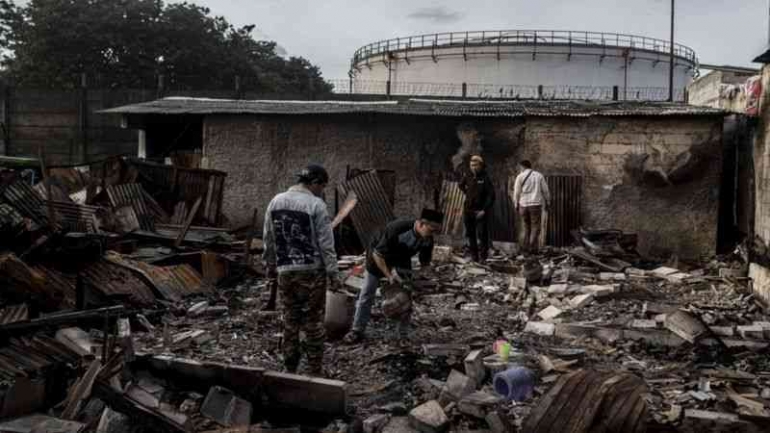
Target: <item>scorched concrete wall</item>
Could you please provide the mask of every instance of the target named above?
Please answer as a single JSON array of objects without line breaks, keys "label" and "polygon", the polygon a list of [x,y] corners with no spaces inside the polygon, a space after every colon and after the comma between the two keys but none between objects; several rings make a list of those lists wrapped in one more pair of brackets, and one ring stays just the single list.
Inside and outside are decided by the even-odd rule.
[{"label": "scorched concrete wall", "polygon": [[[719,181],[721,169],[721,117],[677,118],[580,118],[478,119],[378,115],[322,116],[239,116],[211,115],[204,120],[204,152],[210,168],[228,171],[223,210],[234,226],[248,223],[256,206],[262,213],[271,197],[291,185],[295,171],[310,162],[321,163],[329,170],[333,184],[344,178],[346,167],[389,169],[397,171],[396,214],[400,216],[414,215],[425,205],[430,206],[442,179],[453,172],[452,158],[461,147],[458,130],[474,130],[494,181],[503,182],[516,173],[516,163],[526,157],[547,175],[568,174],[585,176],[581,215],[584,226],[592,228],[615,228],[639,234],[642,253],[665,256],[675,254],[682,258],[714,253],[716,245]],[[326,200],[332,205],[333,191],[330,187]]]}]

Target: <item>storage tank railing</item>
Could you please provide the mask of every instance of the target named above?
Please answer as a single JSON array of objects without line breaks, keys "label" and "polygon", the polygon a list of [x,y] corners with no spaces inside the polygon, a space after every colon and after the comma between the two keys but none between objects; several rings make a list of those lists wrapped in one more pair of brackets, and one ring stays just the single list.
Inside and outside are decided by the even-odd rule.
[{"label": "storage tank railing", "polygon": [[[537,30],[505,30],[503,31],[479,31],[436,33],[381,40],[364,46],[355,51],[352,61],[353,66],[372,57],[394,52],[420,49],[462,46],[468,47],[498,45],[539,45],[581,47],[627,48],[654,52],[662,54],[670,54],[670,42],[665,40],[626,34],[579,31]],[[697,65],[697,58],[693,49],[680,44],[674,44],[674,55]]]}]

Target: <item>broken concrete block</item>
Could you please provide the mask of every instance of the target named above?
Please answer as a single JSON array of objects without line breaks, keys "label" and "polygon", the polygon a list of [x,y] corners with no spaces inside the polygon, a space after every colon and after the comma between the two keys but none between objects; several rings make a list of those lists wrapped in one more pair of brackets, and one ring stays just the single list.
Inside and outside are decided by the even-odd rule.
[{"label": "broken concrete block", "polygon": [[599,275],[599,279],[602,281],[625,281],[626,279],[626,274],[622,273],[601,272]]},{"label": "broken concrete block", "polygon": [[730,337],[734,337],[735,333],[734,327],[730,326],[711,326],[710,329],[713,333],[719,336]]},{"label": "broken concrete block", "polygon": [[485,419],[490,429],[493,433],[507,433],[515,430],[511,424],[506,417],[502,416],[498,411],[490,411],[485,418]]},{"label": "broken concrete block", "polygon": [[658,314],[653,317],[653,320],[657,323],[659,323],[664,324],[667,318],[667,314]]},{"label": "broken concrete block", "polygon": [[431,400],[415,408],[410,412],[409,417],[410,425],[423,433],[440,433],[446,431],[449,425],[449,421],[441,406],[437,401]]},{"label": "broken concrete block", "polygon": [[593,294],[595,297],[599,298],[611,295],[616,291],[616,287],[613,285],[589,285],[587,286],[581,286],[580,292],[584,294]]},{"label": "broken concrete block", "polygon": [[464,361],[466,375],[475,381],[477,387],[481,385],[486,375],[486,371],[482,354],[482,350],[474,350],[467,355]]},{"label": "broken concrete block", "polygon": [[483,419],[486,417],[488,411],[501,401],[500,397],[482,391],[478,391],[464,397],[459,401],[458,406],[461,413],[478,418]]},{"label": "broken concrete block", "polygon": [[739,416],[735,414],[729,413],[709,411],[693,409],[684,409],[684,419],[693,419],[709,421],[714,421],[739,422]]},{"label": "broken concrete block", "polygon": [[529,321],[526,325],[524,331],[525,332],[531,333],[543,336],[550,336],[554,335],[555,329],[555,325],[551,323],[539,322]]},{"label": "broken concrete block", "polygon": [[669,315],[668,315],[665,323],[665,327],[678,336],[687,341],[694,344],[699,339],[708,333],[705,325],[688,313],[681,310],[679,310]]},{"label": "broken concrete block", "polygon": [[647,275],[647,271],[641,269],[630,267],[631,268],[626,268],[625,271],[626,275],[631,276],[640,277],[644,277]]},{"label": "broken concrete block", "polygon": [[208,394],[201,407],[200,411],[202,415],[217,422],[218,423],[227,427],[238,426],[249,426],[251,422],[252,406],[249,402],[236,396],[232,391],[218,386],[215,386],[210,389]]},{"label": "broken concrete block", "polygon": [[538,316],[544,320],[550,320],[555,318],[560,315],[564,311],[552,305],[550,305],[538,313]]},{"label": "broken concrete block", "polygon": [[[413,428],[410,424],[409,418],[405,416],[395,417],[391,418],[382,431],[382,433],[419,433],[419,431]],[[346,431],[352,431],[351,429]]]},{"label": "broken concrete block", "polygon": [[654,320],[636,319],[631,322],[631,328],[649,329],[653,329],[657,327],[657,322]]},{"label": "broken concrete block", "polygon": [[447,379],[446,385],[440,396],[439,401],[442,405],[442,406],[448,404],[452,401],[456,401],[475,391],[477,386],[475,380],[453,369]]},{"label": "broken concrete block", "polygon": [[660,267],[651,271],[651,274],[659,278],[663,278],[664,279],[670,275],[674,274],[679,273],[679,270],[677,269],[666,267]]},{"label": "broken concrete block", "polygon": [[737,326],[736,329],[738,333],[742,338],[749,339],[753,339],[755,340],[760,339],[764,339],[764,330],[761,326],[749,325],[744,326]]},{"label": "broken concrete block", "polygon": [[386,414],[376,414],[364,420],[363,425],[364,433],[379,433],[383,429],[390,419],[390,417]]},{"label": "broken concrete block", "polygon": [[590,304],[594,299],[594,294],[590,293],[578,295],[570,299],[569,303],[572,308],[576,309],[581,308]]},{"label": "broken concrete block", "polygon": [[568,289],[568,284],[553,284],[548,287],[547,291],[549,295],[565,295]]}]

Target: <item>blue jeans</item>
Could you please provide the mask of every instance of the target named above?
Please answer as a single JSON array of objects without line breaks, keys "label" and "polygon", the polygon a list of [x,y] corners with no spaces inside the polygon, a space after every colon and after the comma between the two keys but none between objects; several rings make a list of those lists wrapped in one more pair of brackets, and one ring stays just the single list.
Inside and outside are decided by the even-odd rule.
[{"label": "blue jeans", "polygon": [[[376,293],[379,283],[379,278],[366,271],[364,278],[364,285],[358,296],[352,330],[356,332],[364,332],[371,317],[371,310],[375,299]],[[398,331],[403,334],[408,332],[409,318],[407,315],[404,319],[398,322]],[[408,278],[412,272],[398,269],[397,271],[402,278]]]}]

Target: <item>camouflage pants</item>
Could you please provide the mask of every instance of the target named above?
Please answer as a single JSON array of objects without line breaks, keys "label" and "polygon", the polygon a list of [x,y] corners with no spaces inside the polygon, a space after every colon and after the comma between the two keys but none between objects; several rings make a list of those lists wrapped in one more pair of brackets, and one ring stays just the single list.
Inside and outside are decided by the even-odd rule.
[{"label": "camouflage pants", "polygon": [[305,342],[308,365],[312,373],[321,373],[323,358],[325,334],[324,323],[325,310],[326,278],[325,270],[307,271],[290,272],[279,275],[278,284],[283,312],[284,329],[283,334],[283,348],[284,362],[288,371],[295,372],[299,364],[301,355],[300,348],[300,330],[305,330]]}]

